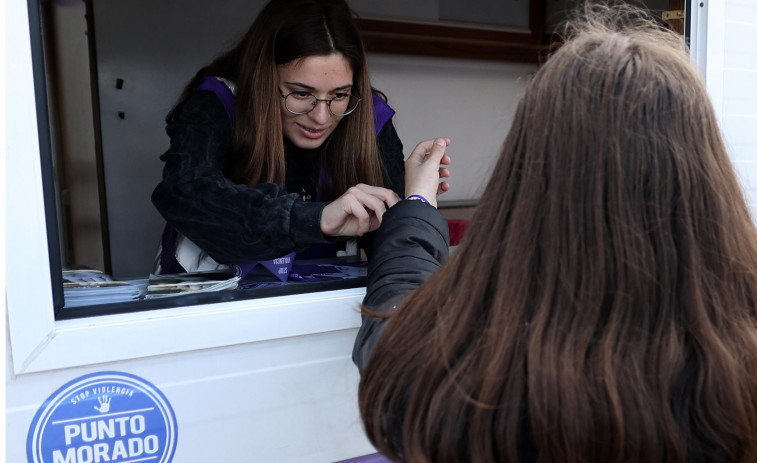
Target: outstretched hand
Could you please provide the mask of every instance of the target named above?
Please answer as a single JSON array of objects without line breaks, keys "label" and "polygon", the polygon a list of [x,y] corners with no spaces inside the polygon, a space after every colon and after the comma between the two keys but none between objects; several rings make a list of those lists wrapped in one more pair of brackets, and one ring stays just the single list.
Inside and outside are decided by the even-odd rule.
[{"label": "outstretched hand", "polygon": [[437,206],[437,196],[449,190],[449,184],[445,181],[439,181],[450,176],[449,170],[445,167],[451,163],[451,157],[445,153],[446,148],[450,143],[449,138],[437,138],[419,143],[405,162],[405,196],[419,195],[425,198],[435,207]]},{"label": "outstretched hand", "polygon": [[387,209],[397,203],[400,199],[396,193],[389,189],[363,184],[359,184],[350,188],[341,196],[326,206],[323,210],[320,224],[322,233],[328,236],[361,236],[366,233],[377,229],[381,223],[382,216]]}]

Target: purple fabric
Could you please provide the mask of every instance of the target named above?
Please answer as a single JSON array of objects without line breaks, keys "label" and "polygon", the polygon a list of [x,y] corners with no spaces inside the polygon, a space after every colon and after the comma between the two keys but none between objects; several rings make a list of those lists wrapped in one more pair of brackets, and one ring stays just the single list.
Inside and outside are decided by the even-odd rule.
[{"label": "purple fabric", "polygon": [[374,119],[376,134],[378,134],[384,126],[393,116],[395,112],[378,93],[373,93],[372,97],[374,108]]},{"label": "purple fabric", "polygon": [[336,463],[392,463],[389,459],[380,454],[376,453],[376,454],[367,455],[338,462]]},{"label": "purple fabric", "polygon": [[[233,127],[235,120],[234,99],[234,95],[231,90],[226,84],[214,77],[205,76],[201,79],[191,93],[199,91],[210,91],[214,93],[218,96],[225,108],[230,122]],[[180,111],[184,104],[184,100],[175,106],[171,112],[171,118],[175,114]]]},{"label": "purple fabric", "polygon": [[265,261],[254,261],[237,264],[232,266],[235,277],[243,278],[256,266],[259,264],[275,276],[282,282],[287,280],[295,258],[296,253],[292,252],[279,258]]},{"label": "purple fabric", "polygon": [[234,96],[230,88],[223,82],[214,77],[210,77],[206,76],[201,79],[194,91],[212,91],[220,98],[227,112],[231,125],[233,126],[235,122],[234,100]]},{"label": "purple fabric", "polygon": [[166,224],[161,239],[161,253],[160,260],[161,274],[183,273],[185,270],[178,262],[175,256],[175,252],[169,252],[176,249],[176,241],[178,234],[177,230],[169,224]]}]

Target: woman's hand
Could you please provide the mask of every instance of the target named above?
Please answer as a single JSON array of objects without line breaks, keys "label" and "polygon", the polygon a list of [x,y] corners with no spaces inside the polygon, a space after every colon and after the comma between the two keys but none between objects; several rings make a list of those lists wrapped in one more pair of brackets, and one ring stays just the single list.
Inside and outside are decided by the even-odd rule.
[{"label": "woman's hand", "polygon": [[446,148],[450,143],[449,138],[437,138],[419,143],[405,162],[405,191],[406,197],[413,195],[419,195],[428,200],[431,205],[437,207],[437,196],[449,190],[449,184],[445,181],[440,182],[440,179],[449,177],[451,172],[444,166],[451,164],[451,157],[445,153]]},{"label": "woman's hand", "polygon": [[377,229],[381,223],[384,212],[400,200],[397,194],[389,189],[363,184],[359,184],[350,188],[341,196],[326,206],[323,210],[320,224],[322,233],[328,236],[361,236],[366,233]]}]

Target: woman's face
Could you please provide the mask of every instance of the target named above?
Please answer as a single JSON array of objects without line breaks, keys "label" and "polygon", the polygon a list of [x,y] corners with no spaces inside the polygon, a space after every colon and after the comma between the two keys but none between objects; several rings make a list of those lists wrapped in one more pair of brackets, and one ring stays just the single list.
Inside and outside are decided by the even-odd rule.
[{"label": "woman's face", "polygon": [[[287,98],[304,97],[304,93],[310,93],[320,100],[333,98],[345,94],[351,93],[353,84],[353,72],[346,58],[340,52],[327,55],[310,56],[277,66],[280,89],[283,95],[298,92]],[[319,148],[337,126],[344,116],[335,116],[330,112],[327,101],[319,101],[313,110],[305,114],[293,114],[286,108],[284,98],[281,98],[280,105],[284,134],[295,146],[305,149]]]}]

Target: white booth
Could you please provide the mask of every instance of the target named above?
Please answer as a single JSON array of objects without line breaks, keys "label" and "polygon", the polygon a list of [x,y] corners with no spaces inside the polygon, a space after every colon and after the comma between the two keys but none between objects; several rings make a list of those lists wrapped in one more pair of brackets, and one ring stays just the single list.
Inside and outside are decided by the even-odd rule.
[{"label": "white booth", "polygon": [[[365,289],[355,284],[299,293],[195,300],[190,304],[176,303],[153,307],[121,305],[118,310],[97,310],[68,318],[60,307],[60,257],[53,255],[62,245],[54,204],[63,204],[52,160],[44,155],[57,143],[59,125],[49,124],[46,92],[57,92],[92,103],[93,94],[78,90],[75,80],[53,90],[48,83],[53,69],[42,53],[39,11],[39,2],[6,1],[5,252],[6,461],[45,463],[144,462],[336,462],[375,453],[363,433],[357,406],[358,373],[351,360],[352,345],[360,322],[359,306]],[[407,147],[419,140],[445,134],[452,138],[460,169],[452,172],[463,185],[449,204],[474,204],[483,177],[507,130],[517,98],[535,64],[372,54],[370,58],[375,85],[386,91],[398,114],[398,131]],[[750,0],[703,0],[689,5],[691,48],[714,101],[737,170],[754,208],[757,152],[757,55],[749,40],[757,35],[757,6]],[[118,123],[140,124],[127,91],[149,91],[139,81],[155,79],[155,68],[144,69],[135,64],[121,75],[120,63],[108,62],[102,55],[99,83],[122,80],[122,89],[100,92],[100,109],[111,103],[114,113],[100,113],[102,136],[112,129],[117,144],[111,154],[121,158],[127,132],[117,131]],[[167,137],[154,147],[152,166],[143,171],[146,184],[156,184],[161,173],[158,157],[167,145]],[[137,3],[112,0],[114,18],[122,20]],[[152,250],[157,243],[160,221],[132,217],[133,226],[150,222],[155,238],[144,246]],[[183,65],[163,64],[167,78],[184,80]],[[103,235],[99,229],[94,235],[102,249],[115,235]],[[111,266],[129,254],[128,248],[111,253]],[[488,122],[473,128],[461,127],[464,121],[479,118]],[[136,2],[158,10],[174,2]],[[76,1],[60,1],[58,8],[82,8]],[[458,95],[462,82],[470,83],[472,94]],[[132,276],[135,269],[123,264],[120,276]],[[170,103],[176,95],[146,95]],[[431,97],[441,91],[452,96],[443,102]],[[89,137],[76,142],[86,152]],[[441,115],[432,121],[422,115],[428,113]],[[112,176],[124,166],[110,165]],[[147,29],[162,27],[157,23],[144,25]],[[427,102],[423,113],[412,112]],[[155,111],[162,119],[164,106]],[[126,31],[110,30],[116,37]],[[117,50],[130,58],[129,50]]]}]

